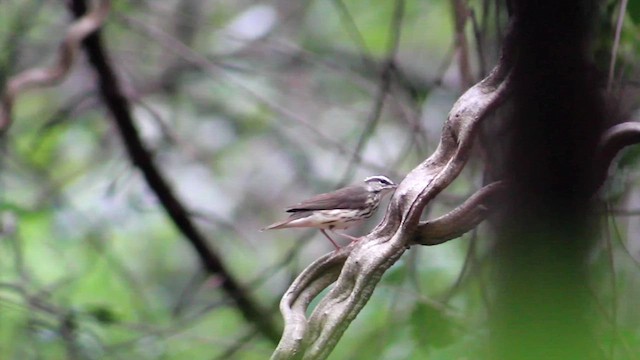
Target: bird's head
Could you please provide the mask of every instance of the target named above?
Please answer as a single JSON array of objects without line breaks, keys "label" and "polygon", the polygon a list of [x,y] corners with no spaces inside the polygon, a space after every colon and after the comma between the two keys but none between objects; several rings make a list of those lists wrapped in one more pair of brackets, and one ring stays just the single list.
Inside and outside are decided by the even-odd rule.
[{"label": "bird's head", "polygon": [[383,195],[395,189],[398,186],[386,176],[378,175],[376,176],[367,177],[364,181],[366,185],[369,192],[375,193],[379,193]]}]

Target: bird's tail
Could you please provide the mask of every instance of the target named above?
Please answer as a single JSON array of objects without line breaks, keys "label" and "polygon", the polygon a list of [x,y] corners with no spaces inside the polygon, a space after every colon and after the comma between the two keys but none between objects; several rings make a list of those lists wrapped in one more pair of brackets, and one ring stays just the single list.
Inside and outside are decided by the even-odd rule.
[{"label": "bird's tail", "polygon": [[261,229],[259,230],[262,231],[276,229],[280,229],[288,227],[287,226],[287,224],[291,221],[288,219],[286,220],[280,221],[272,224],[268,226]]}]

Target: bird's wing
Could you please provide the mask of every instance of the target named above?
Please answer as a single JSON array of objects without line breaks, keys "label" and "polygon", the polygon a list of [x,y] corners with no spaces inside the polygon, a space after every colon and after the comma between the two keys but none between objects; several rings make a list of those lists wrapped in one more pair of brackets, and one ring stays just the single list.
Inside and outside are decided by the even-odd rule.
[{"label": "bird's wing", "polygon": [[368,197],[368,192],[364,187],[356,185],[347,187],[331,192],[317,195],[313,197],[294,205],[290,206],[285,210],[288,212],[294,212],[316,210],[341,209],[351,209],[362,208],[365,204]]},{"label": "bird's wing", "polygon": [[278,229],[290,227],[292,226],[288,226],[292,221],[304,218],[310,216],[311,214],[310,212],[302,211],[298,211],[300,212],[295,212],[290,215],[287,219],[274,223],[262,229],[261,230],[261,231],[274,229]]}]

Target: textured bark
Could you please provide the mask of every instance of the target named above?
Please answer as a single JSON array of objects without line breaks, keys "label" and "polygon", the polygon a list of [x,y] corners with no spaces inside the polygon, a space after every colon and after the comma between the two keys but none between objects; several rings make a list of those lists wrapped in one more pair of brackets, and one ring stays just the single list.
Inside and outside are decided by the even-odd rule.
[{"label": "textured bark", "polygon": [[[482,188],[461,205],[442,217],[424,222],[418,222],[426,205],[455,180],[465,165],[480,123],[511,95],[512,67],[518,55],[515,49],[511,29],[503,47],[503,55],[498,64],[486,78],[466,91],[453,106],[443,128],[439,146],[433,154],[410,172],[400,184],[392,197],[383,221],[368,235],[335,252],[323,256],[303,271],[283,296],[280,306],[285,322],[285,329],[280,342],[271,359],[326,359],[346,329],[369,299],[384,272],[400,258],[406,249],[414,245],[437,245],[457,237],[477,226],[495,209],[494,198],[508,194],[512,185],[509,181],[494,182]],[[591,197],[605,180],[608,167],[617,152],[626,146],[640,142],[640,125],[631,122],[618,125],[603,134],[592,158],[595,173],[581,190],[586,190]],[[320,302],[307,319],[306,313],[310,302],[323,290],[335,282],[334,286]]]},{"label": "textured bark", "polygon": [[[421,224],[419,220],[425,206],[457,177],[467,161],[479,123],[506,98],[509,71],[499,63],[489,76],[465,92],[454,105],[444,125],[439,146],[433,154],[409,173],[399,185],[391,199],[385,218],[370,234],[346,247],[319,259],[302,272],[283,297],[280,305],[285,321],[285,332],[271,359],[323,359],[328,356],[343,333],[369,299],[384,272],[399,259],[406,249],[413,245],[442,242],[471,228],[480,221],[487,212],[481,200],[499,188],[498,183],[482,189],[480,195],[468,201],[445,217]],[[311,300],[335,280],[335,285],[306,319],[306,310]]]}]

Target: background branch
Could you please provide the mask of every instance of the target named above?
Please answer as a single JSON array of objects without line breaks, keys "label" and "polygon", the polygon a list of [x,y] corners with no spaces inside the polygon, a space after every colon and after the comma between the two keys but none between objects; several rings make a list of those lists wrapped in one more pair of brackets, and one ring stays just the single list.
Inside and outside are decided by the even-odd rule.
[{"label": "background branch", "polygon": [[466,200],[465,202],[448,213],[438,218],[420,223],[412,243],[420,245],[437,245],[459,237],[465,233],[472,230],[483,221],[484,221],[494,207],[494,201],[504,189],[504,185],[500,182],[495,182],[482,188]]},{"label": "background branch", "polygon": [[85,14],[77,19],[68,29],[57,53],[57,61],[53,66],[46,68],[35,68],[26,70],[10,78],[2,96],[0,107],[0,135],[5,132],[12,122],[12,108],[16,97],[22,92],[30,88],[50,86],[62,80],[68,73],[76,57],[77,50],[82,40],[95,31],[102,25],[109,12],[110,6],[110,0],[101,0],[95,8],[90,12]]},{"label": "background branch", "polygon": [[[172,221],[194,248],[203,266],[210,274],[218,276],[222,279],[222,288],[236,303],[240,311],[247,320],[253,323],[265,337],[275,342],[278,338],[279,331],[268,314],[250,297],[226,268],[217,254],[210,248],[205,237],[198,230],[191,220],[187,210],[174,194],[170,186],[153,162],[151,153],[147,150],[141,140],[132,118],[129,103],[122,92],[116,76],[112,69],[98,32],[84,40],[83,45],[88,57],[98,76],[100,92],[102,97],[116,124],[131,160],[141,171],[148,185],[156,195]],[[71,4],[71,11],[75,17],[82,17],[86,10],[85,0],[73,0]]]},{"label": "background branch", "polygon": [[625,122],[616,125],[608,129],[603,135],[599,144],[597,163],[598,169],[596,174],[597,178],[595,185],[596,188],[602,185],[607,177],[610,166],[617,154],[626,147],[632,145],[640,143],[640,123],[636,122]]},{"label": "background branch", "polygon": [[[504,26],[518,13],[518,0],[447,1],[437,6],[399,0],[371,4],[360,1],[135,1],[113,4],[100,36],[105,57],[135,132],[118,124],[87,51],[73,50],[75,60],[53,87],[25,86],[13,100],[13,122],[0,139],[0,251],[3,354],[27,358],[74,357],[173,359],[265,359],[277,345],[238,306],[207,257],[211,252],[249,301],[260,308],[253,319],[267,318],[279,330],[278,303],[287,323],[279,348],[283,357],[324,357],[320,347],[337,343],[329,359],[423,358],[505,358],[488,353],[501,344],[492,338],[494,323],[506,310],[499,275],[514,279],[524,268],[535,269],[529,278],[512,283],[524,289],[523,303],[551,288],[534,280],[548,273],[549,283],[583,266],[588,275],[589,322],[596,337],[586,345],[598,347],[607,358],[634,358],[640,342],[627,336],[640,330],[638,258],[640,251],[640,148],[627,146],[640,141],[638,83],[639,55],[634,44],[640,13],[634,2],[607,1],[591,18],[596,42],[580,51],[593,63],[584,68],[570,52],[583,42],[576,25],[552,35],[548,32],[577,15],[560,2],[548,2],[555,12],[527,13],[528,34],[545,34],[540,45],[558,48],[525,52],[528,40],[520,38],[513,47],[513,26]],[[286,204],[377,173],[402,183],[385,219],[368,237],[316,260],[331,248],[316,230],[258,233]],[[0,13],[0,93],[9,88],[9,80],[38,67],[55,68],[63,57],[61,44],[78,20],[67,10],[72,1],[3,0]],[[587,179],[586,205],[576,206],[577,213],[594,205],[588,224],[603,224],[573,242],[568,235],[548,244],[533,216],[524,216],[522,235],[505,236],[506,242],[521,240],[523,258],[506,271],[499,268],[501,223],[518,211],[499,212],[505,204],[520,199],[529,207],[557,189],[556,201],[572,197]],[[606,103],[603,125],[588,147],[579,145],[595,128],[591,110],[574,119],[557,103],[578,97],[576,109],[588,109],[596,102],[582,100],[583,85],[573,88],[557,84],[575,75],[590,76]],[[520,74],[547,78],[521,99],[547,98],[514,118],[533,126],[553,118],[545,132],[523,131],[523,140],[513,141],[515,63],[533,66]],[[543,176],[580,172],[581,166],[567,165],[569,157],[584,157],[597,176],[581,176],[532,195],[509,196],[519,186],[504,163],[531,164],[532,171],[522,178],[537,186],[551,183]],[[577,295],[571,283],[555,287],[565,292],[548,303],[548,314],[527,317],[527,326],[559,314],[575,314]],[[465,95],[452,107],[466,87],[487,76],[501,54],[504,73]],[[587,261],[571,262],[570,246],[594,235]],[[182,208],[175,210],[144,170],[150,165]],[[386,213],[380,210],[371,220],[352,230],[351,235],[368,234]],[[486,104],[508,77],[505,106]],[[178,222],[185,221],[205,248],[197,250]],[[544,335],[563,342],[564,332],[541,325]],[[525,338],[506,325],[505,344]],[[530,141],[532,146],[512,161],[509,145],[522,150]],[[565,223],[556,210],[546,212],[559,228]],[[551,161],[533,160],[542,144]],[[551,64],[562,59],[570,65],[554,73]],[[85,0],[90,13],[104,0]],[[566,140],[580,126],[587,126],[575,140]],[[551,266],[540,266],[551,258],[563,260]],[[474,114],[472,108],[488,110],[489,115]],[[516,311],[515,321],[523,319],[524,311]],[[552,151],[550,143],[565,147]],[[471,229],[458,241],[449,241]]]}]

